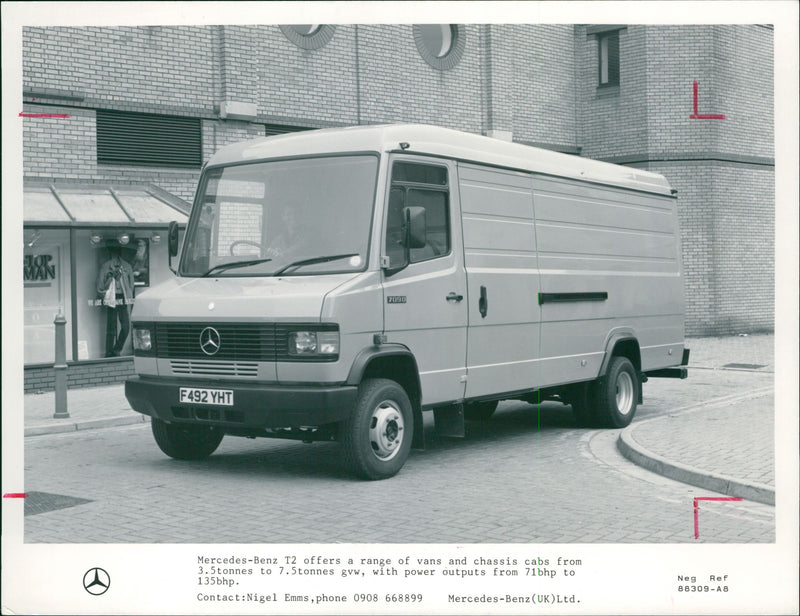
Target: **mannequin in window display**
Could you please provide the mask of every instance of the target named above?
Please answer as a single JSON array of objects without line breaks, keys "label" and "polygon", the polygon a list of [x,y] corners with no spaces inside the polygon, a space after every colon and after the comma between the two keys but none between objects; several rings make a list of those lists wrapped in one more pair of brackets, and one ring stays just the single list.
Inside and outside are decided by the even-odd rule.
[{"label": "mannequin in window display", "polygon": [[134,285],[149,286],[149,253],[147,241],[143,239],[138,239],[137,242],[136,252],[132,266],[134,277]]},{"label": "mannequin in window display", "polygon": [[[120,249],[112,246],[109,250],[109,258],[101,265],[97,280],[97,292],[102,299],[107,313],[106,346],[106,357],[115,357],[120,355],[130,331],[129,305],[133,297],[134,278],[133,269],[129,263],[122,257]],[[114,290],[113,294],[109,289],[113,284]],[[118,333],[117,328],[118,322],[120,327]]]}]

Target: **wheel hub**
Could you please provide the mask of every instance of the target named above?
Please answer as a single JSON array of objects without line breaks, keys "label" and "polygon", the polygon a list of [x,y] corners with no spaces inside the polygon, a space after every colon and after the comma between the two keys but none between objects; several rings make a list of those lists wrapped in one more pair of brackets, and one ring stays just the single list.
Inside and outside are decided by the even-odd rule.
[{"label": "wheel hub", "polygon": [[377,406],[373,412],[369,432],[370,443],[375,455],[382,460],[388,460],[394,457],[399,450],[403,440],[404,432],[404,422],[400,410],[390,401],[384,401]]},{"label": "wheel hub", "polygon": [[633,407],[634,395],[634,385],[631,376],[626,372],[620,372],[617,378],[616,385],[616,404],[618,412],[622,415],[628,415],[631,411]]}]

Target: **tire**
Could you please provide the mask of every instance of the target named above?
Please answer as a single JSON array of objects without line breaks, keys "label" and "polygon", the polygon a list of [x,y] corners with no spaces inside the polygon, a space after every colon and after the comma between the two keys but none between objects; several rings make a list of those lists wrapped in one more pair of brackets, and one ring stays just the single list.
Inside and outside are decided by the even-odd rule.
[{"label": "tire", "polygon": [[386,379],[368,379],[361,383],[355,405],[348,419],[341,424],[340,434],[345,462],[354,474],[363,479],[374,480],[386,479],[397,474],[407,459],[411,446],[414,432],[412,408],[407,393],[397,382]]},{"label": "tire", "polygon": [[581,427],[594,427],[598,424],[595,414],[595,400],[596,382],[592,381],[577,384],[570,387],[569,394],[569,399],[575,421]]},{"label": "tire", "polygon": [[156,418],[151,418],[151,427],[155,440],[162,452],[173,458],[181,460],[198,460],[207,458],[216,450],[224,436],[224,431],[208,426],[200,426],[184,424],[170,424]]},{"label": "tire", "polygon": [[465,403],[464,410],[465,419],[473,421],[485,421],[491,418],[495,411],[498,405],[498,401],[484,401],[480,402]]},{"label": "tire", "polygon": [[611,428],[624,428],[630,424],[636,411],[637,406],[639,381],[635,368],[628,358],[621,356],[617,356],[612,359],[605,377],[599,383],[597,387],[597,397],[595,409],[596,417],[600,427]]}]

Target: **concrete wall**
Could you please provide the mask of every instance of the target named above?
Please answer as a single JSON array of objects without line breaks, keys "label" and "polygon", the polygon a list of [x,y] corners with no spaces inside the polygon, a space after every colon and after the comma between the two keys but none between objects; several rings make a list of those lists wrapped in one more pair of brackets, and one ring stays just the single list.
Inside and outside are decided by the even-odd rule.
[{"label": "concrete wall", "polygon": [[86,103],[94,106],[133,111],[156,111],[186,115],[198,115],[211,112],[219,89],[219,82],[214,41],[215,29],[207,27],[168,26],[146,27],[89,27],[85,28],[63,27],[25,27],[23,34],[23,88],[39,87],[54,90],[79,91],[84,94]]},{"label": "concrete wall", "polygon": [[[647,73],[647,95],[646,99],[649,152],[651,158],[700,156],[705,158],[774,157],[772,30],[756,26],[732,26],[648,26],[646,33]],[[693,112],[692,86],[694,81],[698,82],[698,109],[701,114],[725,114],[725,120],[699,120],[690,118]]]},{"label": "concrete wall", "polygon": [[499,25],[485,26],[491,44],[487,62],[490,67],[490,87],[486,88],[488,99],[491,103],[493,122],[485,128],[513,131],[514,140],[574,153],[578,152],[575,60],[573,50],[573,25]]},{"label": "concrete wall", "polygon": [[696,336],[769,331],[774,330],[774,174],[770,168],[711,161],[690,164],[667,162],[645,166],[650,170],[664,174],[678,191],[678,209],[681,228],[683,262],[686,278],[685,286],[687,335]]},{"label": "concrete wall", "polygon": [[[68,389],[92,387],[122,383],[129,377],[135,375],[132,356],[131,358],[116,358],[77,363],[68,363],[67,374],[67,385]],[[55,389],[55,373],[52,366],[29,366],[24,369],[24,394],[51,391]]]}]

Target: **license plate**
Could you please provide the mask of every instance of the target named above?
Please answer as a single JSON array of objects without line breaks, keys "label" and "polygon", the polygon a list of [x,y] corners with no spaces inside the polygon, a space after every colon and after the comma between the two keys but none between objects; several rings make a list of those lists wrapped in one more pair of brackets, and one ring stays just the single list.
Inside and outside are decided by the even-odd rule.
[{"label": "license plate", "polygon": [[202,388],[192,388],[180,387],[179,398],[181,403],[201,404],[221,406],[233,406],[233,390],[208,389]]}]

